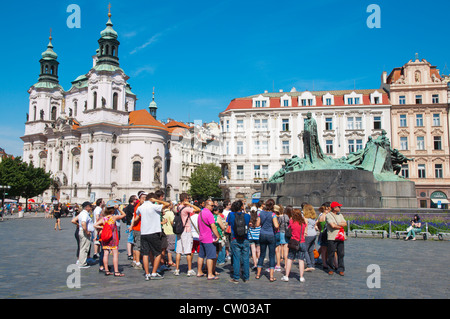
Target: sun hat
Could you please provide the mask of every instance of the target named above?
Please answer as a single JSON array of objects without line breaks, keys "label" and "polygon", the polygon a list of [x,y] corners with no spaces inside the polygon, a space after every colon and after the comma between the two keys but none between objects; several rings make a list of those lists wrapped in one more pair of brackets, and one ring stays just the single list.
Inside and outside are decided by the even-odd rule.
[{"label": "sun hat", "polygon": [[113,207],[117,205],[121,205],[122,203],[120,201],[116,200],[110,200],[106,203],[106,207],[109,208]]}]

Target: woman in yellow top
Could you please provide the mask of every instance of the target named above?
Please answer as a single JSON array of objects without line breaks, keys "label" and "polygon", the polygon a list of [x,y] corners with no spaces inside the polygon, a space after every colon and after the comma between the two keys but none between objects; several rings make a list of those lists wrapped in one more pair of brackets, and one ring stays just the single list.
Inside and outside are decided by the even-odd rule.
[{"label": "woman in yellow top", "polygon": [[[118,277],[122,277],[125,275],[119,271],[118,264],[119,250],[118,252],[119,240],[119,236],[116,221],[121,220],[127,216],[119,207],[120,203],[114,200],[110,200],[106,205],[105,216],[97,221],[94,227],[100,230],[108,223],[112,230],[112,235],[111,239],[107,242],[102,242],[102,247],[104,255],[103,258],[103,262],[106,276],[113,274],[109,270],[108,263],[109,255],[112,251],[113,258],[114,276]],[[120,212],[120,216],[115,214],[116,210]]]}]

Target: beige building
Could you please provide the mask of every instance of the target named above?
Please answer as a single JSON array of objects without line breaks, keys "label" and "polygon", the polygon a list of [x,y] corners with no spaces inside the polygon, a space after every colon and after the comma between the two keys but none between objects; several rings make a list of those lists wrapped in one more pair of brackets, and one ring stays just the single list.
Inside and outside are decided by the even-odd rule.
[{"label": "beige building", "polygon": [[449,125],[448,112],[447,83],[441,76],[437,68],[424,59],[420,60],[416,57],[415,61],[411,60],[402,67],[394,68],[388,77],[386,71],[383,75],[382,85],[389,94],[391,105],[392,148],[396,148],[408,158],[415,158],[404,165],[401,172],[403,176],[415,182],[418,202],[418,207],[448,208],[448,199],[450,195],[449,142]]}]

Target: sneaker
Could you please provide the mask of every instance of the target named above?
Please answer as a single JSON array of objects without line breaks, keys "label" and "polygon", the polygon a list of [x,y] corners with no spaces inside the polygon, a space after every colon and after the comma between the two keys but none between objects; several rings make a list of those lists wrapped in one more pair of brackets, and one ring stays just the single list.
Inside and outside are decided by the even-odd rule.
[{"label": "sneaker", "polygon": [[155,280],[164,279],[164,277],[157,273],[156,274],[152,274],[150,277],[151,280]]},{"label": "sneaker", "polygon": [[149,274],[145,274],[145,280],[148,281],[150,280],[151,275]]},{"label": "sneaker", "polygon": [[300,277],[300,282],[305,282],[305,278],[304,277]]},{"label": "sneaker", "polygon": [[191,269],[191,270],[188,271],[187,275],[188,277],[193,276],[197,275],[196,274],[196,272],[195,271]]},{"label": "sneaker", "polygon": [[281,272],[282,268],[279,266],[275,266],[275,271]]},{"label": "sneaker", "polygon": [[289,280],[290,279],[286,276],[283,276],[281,279],[281,281],[288,282]]},{"label": "sneaker", "polygon": [[179,276],[180,272],[179,269],[177,269],[173,271],[173,273],[175,276]]},{"label": "sneaker", "polygon": [[132,267],[135,269],[142,270],[143,268],[143,267],[141,263],[137,263]]},{"label": "sneaker", "polygon": [[79,268],[84,268],[82,269],[90,268],[90,265],[86,264],[84,265],[79,265]]}]

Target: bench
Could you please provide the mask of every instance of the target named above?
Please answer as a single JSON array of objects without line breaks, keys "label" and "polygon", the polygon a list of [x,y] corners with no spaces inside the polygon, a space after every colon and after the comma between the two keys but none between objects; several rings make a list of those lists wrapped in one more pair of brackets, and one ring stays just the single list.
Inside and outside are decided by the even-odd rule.
[{"label": "bench", "polygon": [[358,233],[365,234],[369,234],[373,236],[378,235],[376,234],[381,234],[383,239],[384,238],[387,237],[387,231],[383,230],[368,230],[360,229],[357,229],[353,230],[356,239]]},{"label": "bench", "polygon": [[[427,240],[427,238],[431,236],[431,234],[427,232],[423,231],[419,231],[421,232],[415,232],[416,236],[421,235],[422,235],[423,239],[423,240]],[[395,231],[397,239],[400,239],[401,235],[407,235],[408,231]]]},{"label": "bench", "polygon": [[442,240],[440,241],[444,240],[444,236],[450,236],[450,233],[439,232],[437,235],[439,240]]}]

